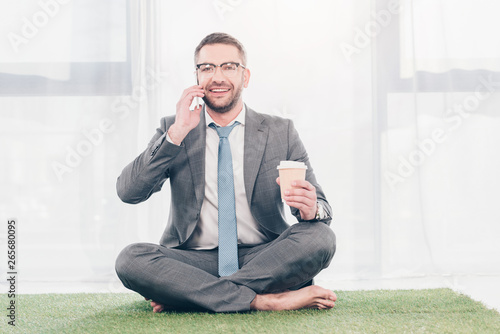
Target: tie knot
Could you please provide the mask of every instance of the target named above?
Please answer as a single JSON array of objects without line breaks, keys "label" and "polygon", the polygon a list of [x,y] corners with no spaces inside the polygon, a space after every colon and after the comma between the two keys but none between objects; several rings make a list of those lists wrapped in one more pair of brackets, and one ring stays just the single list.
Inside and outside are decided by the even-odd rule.
[{"label": "tie knot", "polygon": [[213,128],[214,128],[217,132],[220,138],[227,138],[232,130],[236,125],[240,124],[237,120],[236,122],[229,126],[223,127],[218,126],[214,123],[213,122],[208,125]]}]

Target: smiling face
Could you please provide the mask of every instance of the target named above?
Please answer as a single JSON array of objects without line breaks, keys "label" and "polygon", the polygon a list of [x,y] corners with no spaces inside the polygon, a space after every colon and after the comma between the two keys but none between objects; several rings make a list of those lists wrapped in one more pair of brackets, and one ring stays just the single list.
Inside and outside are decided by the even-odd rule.
[{"label": "smiling face", "polygon": [[[235,76],[228,77],[223,74],[220,67],[217,67],[215,73],[210,76],[203,75],[198,69],[197,74],[199,83],[204,89],[205,96],[203,99],[210,110],[219,113],[225,113],[242,108],[242,99],[241,95],[243,88],[247,88],[250,75],[249,69],[243,69],[240,65]],[[197,58],[197,64],[208,63],[219,65],[224,63],[231,62],[244,64],[238,49],[234,46],[225,44],[210,44],[202,47]]]}]

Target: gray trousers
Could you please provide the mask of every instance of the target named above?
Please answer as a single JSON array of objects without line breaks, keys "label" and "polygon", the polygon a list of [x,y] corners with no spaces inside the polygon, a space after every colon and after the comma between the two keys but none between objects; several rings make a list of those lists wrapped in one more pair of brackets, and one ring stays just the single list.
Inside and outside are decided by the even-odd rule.
[{"label": "gray trousers", "polygon": [[189,309],[220,312],[250,311],[250,304],[257,294],[277,292],[289,289],[296,289],[306,285],[323,269],[329,265],[335,252],[336,242],[334,233],[326,224],[319,222],[303,222],[291,226],[276,239],[268,243],[252,247],[239,246],[239,270],[231,276],[219,277],[217,265],[218,257],[217,249],[211,250],[192,250],[174,249],[150,243],[138,243],[127,246],[119,255],[116,261],[116,273],[125,286],[149,299],[179,309]]}]

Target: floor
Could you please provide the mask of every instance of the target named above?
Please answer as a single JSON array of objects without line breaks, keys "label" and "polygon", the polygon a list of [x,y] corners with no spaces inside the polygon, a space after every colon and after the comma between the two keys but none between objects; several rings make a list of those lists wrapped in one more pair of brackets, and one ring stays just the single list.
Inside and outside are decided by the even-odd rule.
[{"label": "floor", "polygon": [[[500,276],[484,276],[475,275],[473,276],[466,275],[462,276],[434,276],[390,279],[351,280],[325,281],[320,278],[316,279],[316,284],[334,290],[341,291],[387,289],[416,289],[449,288],[466,295],[473,299],[481,302],[488,308],[495,309],[500,312]],[[77,293],[81,292],[90,293],[100,293],[109,292],[115,293],[124,292],[128,292],[117,279],[111,278],[105,282],[29,282],[23,281],[19,282],[17,289],[18,293],[23,294],[56,293]],[[7,291],[7,283],[0,284],[2,291]]]},{"label": "floor", "polygon": [[484,275],[480,276],[463,275],[463,276],[432,276],[408,278],[367,280],[343,281],[323,281],[318,280],[316,283],[322,286],[329,287],[335,290],[343,290],[347,291],[358,290],[364,290],[387,289],[391,290],[400,289],[421,289],[448,288],[468,296],[473,299],[482,302],[486,307],[500,311],[500,290],[499,286],[500,280],[500,276],[488,276]]}]

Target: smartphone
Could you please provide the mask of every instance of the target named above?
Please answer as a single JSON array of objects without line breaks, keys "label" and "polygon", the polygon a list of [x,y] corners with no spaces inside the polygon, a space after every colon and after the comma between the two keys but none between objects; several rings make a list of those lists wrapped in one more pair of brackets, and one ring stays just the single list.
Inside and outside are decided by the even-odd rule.
[{"label": "smartphone", "polygon": [[[201,106],[201,102],[200,97],[196,96],[194,100],[194,108],[199,107],[197,106]],[[194,72],[196,84],[199,85],[199,82],[196,71]]]}]

